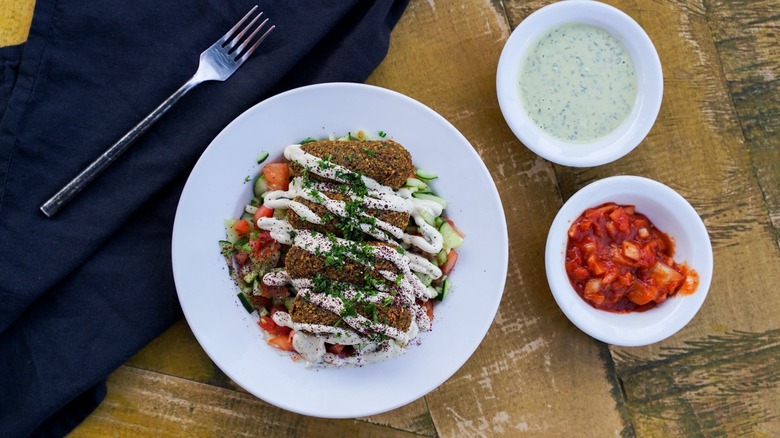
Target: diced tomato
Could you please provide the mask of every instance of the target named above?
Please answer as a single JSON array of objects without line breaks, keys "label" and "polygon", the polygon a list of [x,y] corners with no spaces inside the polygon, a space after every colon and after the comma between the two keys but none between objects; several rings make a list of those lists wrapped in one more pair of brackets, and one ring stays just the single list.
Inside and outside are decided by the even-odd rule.
[{"label": "diced tomato", "polygon": [[281,350],[286,351],[294,352],[295,350],[293,346],[292,339],[294,335],[294,332],[289,332],[288,334],[280,335],[272,338],[268,340],[268,344]]},{"label": "diced tomato", "polygon": [[259,207],[255,213],[253,218],[253,222],[256,224],[259,219],[265,217],[271,217],[273,214],[274,210],[263,205]]},{"label": "diced tomato", "polygon": [[343,344],[331,344],[326,347],[327,351],[333,354],[340,355],[346,346]]},{"label": "diced tomato", "polygon": [[238,219],[233,225],[233,230],[237,232],[239,234],[244,234],[248,233],[251,229],[251,225],[248,221],[243,219]]},{"label": "diced tomato", "polygon": [[270,256],[280,249],[281,245],[273,240],[269,231],[263,231],[251,240],[250,245],[256,260],[261,261]]},{"label": "diced tomato", "polygon": [[270,286],[262,283],[261,291],[261,295],[270,298],[285,298],[291,296],[288,289],[285,285],[279,286]]},{"label": "diced tomato", "polygon": [[644,305],[652,301],[657,297],[658,293],[657,288],[635,281],[631,285],[626,292],[626,297],[634,303],[638,305]]},{"label": "diced tomato", "polygon": [[272,163],[264,165],[262,172],[265,176],[269,191],[280,190],[288,190],[289,187],[290,173],[289,167],[287,163]]},{"label": "diced tomato", "polygon": [[433,321],[434,316],[433,307],[433,303],[432,299],[427,301],[421,303],[421,304],[425,310],[429,319]]},{"label": "diced tomato", "polygon": [[618,230],[624,233],[628,233],[630,226],[630,221],[628,216],[623,208],[618,207],[609,214],[610,220],[611,218]]},{"label": "diced tomato", "polygon": [[288,327],[278,325],[272,318],[271,316],[261,316],[259,319],[258,324],[260,327],[271,335],[275,336],[282,335],[286,335],[292,330]]},{"label": "diced tomato", "polygon": [[269,309],[272,305],[272,301],[270,298],[259,295],[252,295],[251,297],[252,303],[255,307],[256,308],[264,308]]},{"label": "diced tomato", "polygon": [[457,252],[452,248],[447,255],[447,261],[441,266],[441,270],[443,275],[449,275],[453,270],[458,258]]}]

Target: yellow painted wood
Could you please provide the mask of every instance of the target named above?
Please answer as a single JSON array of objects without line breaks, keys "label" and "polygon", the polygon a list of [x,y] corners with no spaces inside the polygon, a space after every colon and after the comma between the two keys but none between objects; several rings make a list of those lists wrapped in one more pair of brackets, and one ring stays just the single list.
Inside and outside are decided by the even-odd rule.
[{"label": "yellow painted wood", "polygon": [[0,0],[0,47],[18,44],[24,42],[27,38],[32,18],[35,0]]},{"label": "yellow painted wood", "polygon": [[148,372],[128,366],[122,366],[108,379],[108,396],[93,414],[72,433],[70,437],[115,436],[131,436],[186,437],[214,436],[218,437],[251,436],[381,437],[414,437],[419,435],[354,420],[330,420],[291,415],[287,412],[269,405],[250,395],[159,373]]}]

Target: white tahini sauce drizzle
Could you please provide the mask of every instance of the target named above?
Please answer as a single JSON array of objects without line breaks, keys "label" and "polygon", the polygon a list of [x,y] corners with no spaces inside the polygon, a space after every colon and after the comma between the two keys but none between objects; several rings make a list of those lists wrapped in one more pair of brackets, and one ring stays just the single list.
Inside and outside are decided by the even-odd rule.
[{"label": "white tahini sauce drizzle", "polygon": [[[290,285],[312,303],[341,316],[345,327],[295,323],[287,312],[274,312],[273,319],[277,324],[294,330],[293,347],[306,361],[309,366],[336,365],[362,365],[401,355],[405,345],[421,331],[430,331],[431,324],[424,307],[417,304],[417,300],[427,301],[435,296],[435,290],[426,286],[414,272],[420,273],[435,279],[442,276],[441,269],[425,257],[403,250],[396,242],[414,246],[428,253],[438,253],[442,249],[443,237],[437,229],[426,222],[423,215],[441,216],[443,206],[433,201],[414,198],[409,190],[404,188],[395,191],[370,178],[359,175],[366,188],[365,196],[358,196],[353,189],[342,192],[367,209],[406,212],[412,217],[422,235],[411,235],[390,223],[369,217],[360,227],[366,234],[391,245],[370,245],[325,235],[309,230],[296,230],[286,221],[271,217],[257,219],[258,228],[269,231],[273,239],[282,244],[296,246],[317,255],[330,253],[337,245],[340,253],[356,262],[369,266],[373,260],[384,260],[394,265],[398,272],[383,270],[377,272],[390,283],[377,282],[375,294],[367,294],[345,283],[340,292],[343,298],[365,302],[383,303],[392,302],[412,312],[412,322],[406,331],[371,320],[362,315],[344,316],[345,303],[340,297],[314,292],[314,282],[307,278],[292,278],[285,270],[273,271],[264,275],[263,282],[270,286]],[[297,176],[291,182],[288,190],[266,192],[263,205],[271,209],[284,208],[292,210],[304,220],[319,225],[324,219],[295,198],[300,198],[322,205],[332,214],[342,217],[349,217],[346,202],[329,198],[326,193],[341,192],[336,184],[331,182],[309,181]],[[344,167],[304,152],[298,143],[285,148],[284,154],[287,159],[296,162],[313,173],[341,183],[349,183],[343,176],[356,174]],[[327,352],[325,343],[354,346],[357,355],[344,357]],[[381,333],[389,338],[378,343],[369,337],[370,333]]]}]

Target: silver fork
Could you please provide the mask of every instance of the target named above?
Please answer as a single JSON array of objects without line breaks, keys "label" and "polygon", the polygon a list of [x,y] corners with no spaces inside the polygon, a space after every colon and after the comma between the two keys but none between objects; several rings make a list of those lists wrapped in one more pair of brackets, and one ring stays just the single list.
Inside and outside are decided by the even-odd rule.
[{"label": "silver fork", "polygon": [[50,218],[55,214],[134,143],[136,139],[152,125],[176,103],[179,99],[196,86],[205,81],[223,81],[229,78],[253,53],[276,26],[271,26],[249,47],[252,42],[269,20],[265,18],[246,38],[245,36],[264,13],[260,11],[246,26],[242,26],[257,10],[259,6],[254,6],[241,20],[220,39],[200,55],[199,67],[194,75],[183,85],[140,122],[96,159],[40,207],[41,211]]}]

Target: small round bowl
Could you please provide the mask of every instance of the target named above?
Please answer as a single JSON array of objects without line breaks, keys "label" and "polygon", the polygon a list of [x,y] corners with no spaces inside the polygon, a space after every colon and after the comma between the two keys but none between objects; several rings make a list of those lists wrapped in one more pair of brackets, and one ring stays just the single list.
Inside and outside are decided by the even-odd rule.
[{"label": "small round bowl", "polygon": [[[711,245],[707,231],[701,219],[692,206],[680,195],[668,186],[647,178],[632,176],[615,176],[596,181],[578,191],[561,208],[551,226],[546,243],[545,260],[547,279],[555,300],[563,312],[573,324],[592,337],[610,344],[624,346],[638,346],[651,344],[669,337],[684,327],[696,314],[706,298],[711,282],[713,267],[713,258]],[[690,295],[675,295],[659,305],[644,312],[616,313],[595,309],[583,300],[572,287],[565,268],[565,256],[570,225],[588,208],[595,207],[608,202],[614,202],[620,205],[634,205],[637,212],[645,215],[660,230],[667,234],[675,244],[674,261],[687,264],[699,274],[698,288]]]},{"label": "small round bowl", "polygon": [[[654,123],[660,108],[663,92],[663,75],[659,58],[653,43],[641,27],[630,17],[614,7],[594,1],[570,0],[551,4],[532,13],[514,30],[504,47],[498,64],[497,75],[497,94],[500,107],[507,124],[522,143],[535,153],[552,162],[573,167],[585,167],[601,165],[621,158],[635,148],[647,135]],[[637,78],[637,96],[631,111],[620,125],[608,135],[586,143],[571,143],[552,136],[539,128],[529,117],[523,105],[519,89],[519,76],[521,64],[528,50],[532,49],[540,37],[552,29],[566,23],[579,23],[601,28],[617,39],[626,49],[634,65]]]}]

